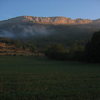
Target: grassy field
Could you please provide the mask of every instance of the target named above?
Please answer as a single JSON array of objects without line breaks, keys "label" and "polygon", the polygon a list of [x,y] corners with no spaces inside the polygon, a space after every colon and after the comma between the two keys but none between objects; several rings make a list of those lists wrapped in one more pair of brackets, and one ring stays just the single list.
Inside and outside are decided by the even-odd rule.
[{"label": "grassy field", "polygon": [[58,61],[52,61],[45,58],[35,57],[11,56],[0,56],[0,100],[100,100],[100,64],[89,64],[76,62]]}]

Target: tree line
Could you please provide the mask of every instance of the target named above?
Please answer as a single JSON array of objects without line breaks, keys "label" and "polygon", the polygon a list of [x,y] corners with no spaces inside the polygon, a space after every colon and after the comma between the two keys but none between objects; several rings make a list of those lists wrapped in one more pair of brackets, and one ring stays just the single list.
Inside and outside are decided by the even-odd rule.
[{"label": "tree line", "polygon": [[13,44],[17,47],[15,48],[20,48],[24,50],[29,49],[31,52],[36,53],[41,53],[43,54],[50,59],[61,60],[77,61],[93,62],[95,63],[96,62],[100,62],[100,31],[96,32],[95,32],[92,37],[91,40],[90,40],[85,44],[81,44],[83,43],[79,41],[75,42],[71,42],[73,43],[69,46],[66,46],[66,45],[62,43],[61,44],[59,43],[55,43],[55,42],[52,44],[48,44],[47,42],[46,46],[41,45],[41,46],[39,45],[35,45],[33,41],[29,41],[13,40],[5,38],[0,38],[0,42],[4,42],[10,45],[11,44]]},{"label": "tree line", "polygon": [[74,45],[68,48],[65,48],[64,46],[60,44],[52,45],[47,48],[46,47],[45,54],[46,56],[51,59],[60,60],[71,60],[76,61],[74,60],[80,61],[91,62],[95,63],[96,62],[100,62],[100,30],[99,32],[95,32],[92,37],[90,41],[87,42],[85,46],[81,45],[74,43],[76,44],[72,44]]}]

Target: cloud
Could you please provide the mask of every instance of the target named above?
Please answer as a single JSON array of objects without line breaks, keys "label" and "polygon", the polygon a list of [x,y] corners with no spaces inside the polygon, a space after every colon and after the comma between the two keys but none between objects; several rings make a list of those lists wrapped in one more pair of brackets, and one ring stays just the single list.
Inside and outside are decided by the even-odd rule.
[{"label": "cloud", "polygon": [[3,30],[1,31],[0,32],[0,37],[5,37],[10,38],[14,38],[15,36],[13,33]]}]

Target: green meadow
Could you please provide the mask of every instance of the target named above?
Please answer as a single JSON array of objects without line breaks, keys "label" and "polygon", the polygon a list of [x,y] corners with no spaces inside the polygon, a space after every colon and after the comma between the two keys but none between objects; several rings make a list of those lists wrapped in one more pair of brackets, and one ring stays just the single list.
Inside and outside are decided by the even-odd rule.
[{"label": "green meadow", "polygon": [[100,100],[100,64],[93,64],[78,62],[58,61],[52,60],[42,57],[22,56],[0,56],[0,100]]}]

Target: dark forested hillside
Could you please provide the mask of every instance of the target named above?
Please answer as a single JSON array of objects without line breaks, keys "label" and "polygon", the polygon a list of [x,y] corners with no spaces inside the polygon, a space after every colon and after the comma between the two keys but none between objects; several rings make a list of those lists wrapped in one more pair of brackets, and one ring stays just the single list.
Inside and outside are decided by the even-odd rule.
[{"label": "dark forested hillside", "polygon": [[78,45],[85,46],[85,45],[91,38],[94,32],[100,30],[100,21],[98,20],[94,20],[76,19],[74,20],[72,19],[60,17],[56,17],[52,18],[53,17],[48,18],[42,17],[22,16],[23,17],[18,17],[3,21],[0,21],[0,37],[3,39],[9,39],[16,42],[14,42],[16,46],[21,48],[34,47],[32,46],[39,48],[39,49],[43,49],[47,47],[48,46],[59,44],[63,44],[65,46],[63,47],[71,48],[76,46],[74,45]]}]

